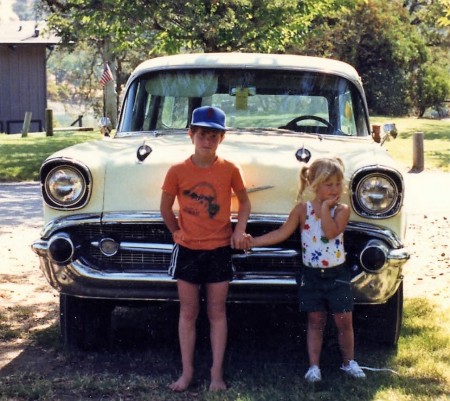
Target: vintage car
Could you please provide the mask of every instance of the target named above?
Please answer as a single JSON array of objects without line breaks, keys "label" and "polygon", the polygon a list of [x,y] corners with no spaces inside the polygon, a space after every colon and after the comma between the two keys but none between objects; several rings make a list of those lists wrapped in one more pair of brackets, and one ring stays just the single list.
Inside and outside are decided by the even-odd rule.
[{"label": "vintage car", "polygon": [[[114,306],[177,300],[176,283],[167,273],[173,244],[159,212],[162,183],[169,166],[188,157],[194,150],[187,132],[192,110],[201,105],[214,105],[223,109],[227,116],[227,132],[218,154],[242,167],[253,211],[246,231],[255,236],[280,226],[298,199],[300,168],[319,157],[338,156],[345,162],[345,193],[342,200],[351,206],[351,219],[345,232],[345,245],[350,268],[356,306],[368,321],[380,321],[372,333],[378,340],[396,345],[401,327],[403,300],[403,267],[410,255],[401,242],[405,232],[405,214],[402,208],[405,191],[402,175],[380,141],[396,133],[394,124],[378,127],[371,127],[366,100],[360,77],[352,66],[336,60],[291,55],[212,53],[208,54],[187,54],[150,59],[137,67],[128,80],[115,135],[73,146],[51,155],[42,165],[40,175],[44,205],[45,228],[31,247],[39,255],[41,268],[50,284],[60,292],[60,315],[61,333],[65,343],[89,347],[101,344],[110,330],[111,314]],[[253,303],[295,303],[297,296],[296,276],[300,270],[301,253],[299,237],[298,232],[288,240],[276,246],[235,253],[233,257],[234,277],[230,287],[229,301]]]}]

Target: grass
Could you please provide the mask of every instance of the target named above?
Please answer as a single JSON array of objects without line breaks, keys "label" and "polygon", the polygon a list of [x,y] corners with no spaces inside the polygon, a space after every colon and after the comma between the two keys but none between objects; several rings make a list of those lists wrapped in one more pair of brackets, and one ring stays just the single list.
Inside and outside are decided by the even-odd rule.
[{"label": "grass", "polygon": [[0,182],[29,181],[38,181],[39,175],[39,170],[42,163],[48,156],[57,151],[64,148],[78,143],[101,138],[99,132],[85,132],[81,133],[67,132],[59,132],[50,137],[46,137],[45,133],[33,133],[22,139],[21,134],[0,134]]},{"label": "grass", "polygon": [[[46,137],[44,133],[33,133],[24,138],[19,134],[8,135],[0,133],[0,182],[27,181],[37,181],[41,164],[49,155],[56,151],[77,143],[95,139],[100,139],[102,135],[97,131],[92,132],[55,132],[54,137]],[[425,168],[450,172],[450,121],[412,118],[399,118],[373,117],[371,123],[396,122],[399,134],[398,138],[385,144],[393,158],[397,160],[406,167],[412,167],[413,153],[413,136],[415,132],[424,132],[424,148]]]},{"label": "grass", "polygon": [[18,356],[17,366],[9,366],[7,375],[0,371],[0,400],[128,400],[174,401],[181,400],[228,401],[293,401],[297,400],[356,401],[447,401],[450,391],[450,314],[423,299],[406,299],[403,332],[396,350],[389,350],[358,336],[356,342],[357,359],[365,366],[390,368],[398,373],[367,371],[367,380],[359,381],[346,377],[339,370],[340,359],[334,333],[329,332],[325,341],[322,359],[323,382],[311,385],[304,381],[303,375],[307,367],[305,346],[304,325],[296,311],[266,310],[263,320],[249,316],[240,316],[232,309],[230,315],[230,333],[225,369],[230,387],[227,391],[216,394],[208,392],[209,349],[207,327],[200,326],[196,360],[198,378],[190,390],[181,394],[173,393],[166,388],[179,372],[179,356],[176,329],[176,315],[172,313],[161,319],[161,310],[154,311],[149,308],[123,311],[116,316],[115,335],[112,349],[107,352],[90,353],[62,348],[59,342],[56,324],[31,335],[32,345],[23,352],[32,355],[33,360],[20,363],[21,358],[25,359],[26,355]]}]

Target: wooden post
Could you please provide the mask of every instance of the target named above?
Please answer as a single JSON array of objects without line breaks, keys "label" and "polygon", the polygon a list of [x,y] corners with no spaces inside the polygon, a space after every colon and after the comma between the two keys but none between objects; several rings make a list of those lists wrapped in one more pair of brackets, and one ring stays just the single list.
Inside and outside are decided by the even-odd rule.
[{"label": "wooden post", "polygon": [[419,172],[424,170],[424,133],[422,132],[417,132],[413,134],[413,163],[412,170]]},{"label": "wooden post", "polygon": [[32,115],[32,112],[26,112],[25,114],[22,131],[22,137],[27,137],[29,132]]},{"label": "wooden post", "polygon": [[53,136],[53,113],[52,109],[46,109],[45,112],[45,120],[46,136]]}]

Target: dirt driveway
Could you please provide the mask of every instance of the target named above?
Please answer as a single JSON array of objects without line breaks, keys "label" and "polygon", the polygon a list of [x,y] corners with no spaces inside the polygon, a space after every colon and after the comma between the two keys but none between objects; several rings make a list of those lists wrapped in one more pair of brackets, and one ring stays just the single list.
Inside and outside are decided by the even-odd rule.
[{"label": "dirt driveway", "polygon": [[[30,244],[38,238],[42,223],[42,211],[39,187],[36,183],[21,183],[19,184],[0,184],[0,316],[12,313],[23,317],[16,320],[14,328],[27,331],[37,330],[52,325],[57,318],[58,302],[58,295],[47,283],[38,267],[38,257],[30,250]],[[425,297],[432,301],[450,308],[450,251],[449,247],[450,219],[450,173],[423,172],[418,174],[405,173],[407,191],[405,202],[408,214],[406,245],[410,248],[412,255],[405,271],[405,297]],[[10,341],[3,341],[0,337],[0,370],[20,354],[26,344],[26,340],[16,338]]]}]

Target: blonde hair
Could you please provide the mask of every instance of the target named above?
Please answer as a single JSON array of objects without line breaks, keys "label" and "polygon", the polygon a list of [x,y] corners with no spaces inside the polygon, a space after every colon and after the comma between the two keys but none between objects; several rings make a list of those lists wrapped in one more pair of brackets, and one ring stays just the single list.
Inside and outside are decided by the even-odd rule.
[{"label": "blonde hair", "polygon": [[336,176],[341,182],[344,178],[344,165],[341,159],[337,157],[332,158],[323,158],[317,159],[309,166],[305,166],[301,169],[300,176],[300,188],[299,195],[302,195],[306,188],[310,188],[315,193],[319,185],[326,181],[331,177]]}]

